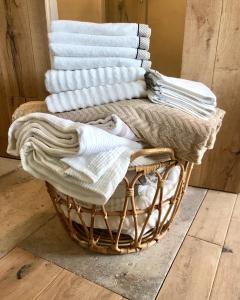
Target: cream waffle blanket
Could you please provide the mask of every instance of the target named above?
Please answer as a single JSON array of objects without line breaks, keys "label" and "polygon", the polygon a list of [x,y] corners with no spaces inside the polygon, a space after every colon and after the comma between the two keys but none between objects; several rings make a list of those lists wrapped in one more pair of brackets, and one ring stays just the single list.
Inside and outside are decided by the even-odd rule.
[{"label": "cream waffle blanket", "polygon": [[20,155],[23,168],[35,177],[41,179],[46,180],[62,192],[83,201],[100,205],[105,203],[111,196],[120,182],[121,182],[127,170],[130,160],[130,156],[133,151],[142,148],[141,144],[135,142],[118,136],[113,135],[102,129],[94,126],[74,122],[43,113],[31,113],[13,122],[9,129],[9,138],[8,153],[16,156]]}]

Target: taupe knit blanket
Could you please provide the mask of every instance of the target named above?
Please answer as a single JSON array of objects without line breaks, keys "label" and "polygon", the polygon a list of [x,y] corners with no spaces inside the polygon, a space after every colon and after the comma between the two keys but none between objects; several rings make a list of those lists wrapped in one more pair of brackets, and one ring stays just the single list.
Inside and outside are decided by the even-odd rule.
[{"label": "taupe knit blanket", "polygon": [[[78,110],[69,112],[55,113],[56,116],[84,123],[96,120],[100,118],[104,118],[113,113],[119,116],[143,142],[147,143],[153,147],[169,147],[174,149],[177,157],[184,160],[195,163],[200,164],[205,151],[213,148],[217,134],[221,126],[225,112],[221,109],[217,109],[215,114],[211,116],[208,120],[204,120],[194,117],[176,109],[159,104],[155,104],[146,99],[135,99],[133,100],[126,100]],[[29,102],[19,107],[14,114],[13,119],[34,111],[48,112],[44,102]]]}]

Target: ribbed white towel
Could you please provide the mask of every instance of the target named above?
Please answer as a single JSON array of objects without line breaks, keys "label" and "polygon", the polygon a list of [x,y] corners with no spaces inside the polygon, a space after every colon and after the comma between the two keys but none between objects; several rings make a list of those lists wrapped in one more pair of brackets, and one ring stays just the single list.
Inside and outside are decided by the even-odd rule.
[{"label": "ribbed white towel", "polygon": [[153,103],[166,105],[173,108],[176,108],[183,111],[195,116],[203,119],[207,119],[216,111],[216,107],[204,104],[197,103],[193,101],[190,101],[189,98],[185,98],[180,96],[181,95],[173,96],[172,96],[167,93],[152,91],[153,90],[148,90],[148,97]]},{"label": "ribbed white towel", "polygon": [[130,67],[141,67],[147,70],[151,67],[151,62],[147,60],[139,60],[127,58],[107,57],[93,57],[89,58],[69,57],[64,57],[54,56],[53,59],[53,68],[59,70],[69,70],[90,69],[104,67],[123,67],[121,66]]},{"label": "ribbed white towel", "polygon": [[60,43],[56,44],[57,43],[50,43],[49,46],[53,54],[53,55],[63,57],[86,57],[84,58],[93,57],[115,57],[128,58],[142,60],[150,60],[150,53],[145,50],[132,48],[122,47],[115,47],[93,46],[85,46]]},{"label": "ribbed white towel", "polygon": [[112,134],[119,136],[124,137],[131,140],[137,141],[138,139],[136,136],[126,123],[123,122],[117,115],[113,114],[103,119],[98,119],[98,120],[87,123],[88,124],[101,128],[111,133]]},{"label": "ribbed white towel", "polygon": [[143,24],[129,23],[95,23],[75,21],[65,20],[55,20],[57,21],[52,21],[51,26],[51,32],[69,32],[85,34],[96,35],[124,36],[137,36],[137,35],[146,37],[150,37],[151,33],[151,30],[148,25]]},{"label": "ribbed white towel", "polygon": [[78,45],[91,46],[117,47],[124,47],[147,50],[149,49],[150,39],[146,37],[136,36],[114,36],[94,35],[80,34],[76,33],[56,32],[52,32],[48,34],[49,43]]},{"label": "ribbed white towel", "polygon": [[141,68],[129,67],[108,67],[104,68],[100,68],[85,70],[66,71],[60,70],[50,70],[46,72],[45,77],[45,85],[47,89],[50,93],[56,93],[73,90],[79,90],[85,88],[94,87],[98,86],[103,85],[134,81],[140,80],[144,80],[145,69]]},{"label": "ribbed white towel", "polygon": [[139,81],[117,84],[93,87],[86,89],[72,91],[62,92],[63,93],[49,95],[45,100],[49,111],[53,113],[58,112],[69,111],[77,109],[82,108],[99,105],[107,103],[114,102],[121,100],[125,100],[135,98],[142,98],[146,96],[146,86],[145,81],[139,79]]},{"label": "ribbed white towel", "polygon": [[9,142],[7,150],[9,154],[16,156],[18,155],[23,144],[27,140],[33,142],[47,154],[56,157],[62,157],[78,155],[90,155],[105,151],[108,151],[116,147],[126,146],[126,147],[135,149],[140,144],[122,137],[116,136],[106,131],[91,125],[75,122],[44,113],[31,113],[14,121],[9,128]]},{"label": "ribbed white towel", "polygon": [[140,149],[142,146],[138,143],[119,137],[112,135],[107,132],[96,127],[61,119],[54,116],[42,113],[33,113],[18,119],[10,126],[9,133],[9,138],[8,153],[14,155],[20,155],[24,170],[36,177],[47,181],[54,185],[60,191],[83,201],[100,205],[105,203],[109,199],[119,183],[123,178],[127,170],[130,160],[130,156],[133,150]]}]

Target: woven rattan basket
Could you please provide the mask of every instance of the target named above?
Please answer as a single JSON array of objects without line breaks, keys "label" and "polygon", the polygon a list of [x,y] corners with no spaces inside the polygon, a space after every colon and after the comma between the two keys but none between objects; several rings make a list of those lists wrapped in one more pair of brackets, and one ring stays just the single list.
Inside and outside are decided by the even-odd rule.
[{"label": "woven rattan basket", "polygon": [[[127,172],[135,172],[130,182],[126,175],[124,179],[126,188],[125,197],[122,209],[117,211],[107,210],[106,206],[86,205],[80,201],[61,193],[47,182],[47,188],[59,217],[70,236],[83,247],[104,254],[122,254],[134,252],[147,248],[156,243],[168,229],[178,209],[190,176],[192,167],[191,163],[177,159],[174,154],[174,150],[163,148],[157,148],[153,149],[146,149],[136,152],[132,156],[132,161],[140,157],[153,157],[157,155],[160,157],[154,163],[146,165],[130,166]],[[157,181],[157,186],[155,194],[150,205],[143,209],[136,208],[135,187],[138,179],[150,173],[155,174]],[[163,194],[164,184],[170,171],[175,166],[180,166],[180,174],[174,195],[169,199],[163,200]],[[123,225],[127,218],[132,218],[133,234],[131,236],[123,232]],[[158,214],[157,220],[152,228],[146,231],[148,222],[154,212]],[[101,218],[105,225],[105,229],[95,227],[96,218]],[[118,223],[117,230],[112,228],[110,220],[113,216]],[[168,209],[165,213],[164,217],[161,217],[164,205],[168,205]],[[144,219],[143,225],[139,229],[138,218]],[[160,174],[157,170],[161,167],[164,167],[164,173]],[[86,216],[90,221],[86,225]],[[164,153],[164,158],[159,155]]]}]

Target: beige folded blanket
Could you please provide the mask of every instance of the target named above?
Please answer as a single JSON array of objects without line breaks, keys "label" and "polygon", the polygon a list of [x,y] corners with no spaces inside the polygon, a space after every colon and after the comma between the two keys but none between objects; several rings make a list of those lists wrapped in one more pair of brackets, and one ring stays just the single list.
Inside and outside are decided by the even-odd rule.
[{"label": "beige folded blanket", "polygon": [[[169,147],[174,149],[178,158],[195,163],[200,164],[205,151],[213,148],[217,134],[220,128],[225,112],[219,108],[208,120],[204,120],[194,117],[176,109],[159,104],[150,103],[147,99],[136,99],[134,100],[121,101],[106,104],[95,107],[91,107],[74,111],[54,114],[60,117],[84,123],[96,120],[100,118],[104,118],[112,114],[119,116],[131,129],[138,138],[154,147]],[[37,102],[33,103],[28,103],[24,104],[17,109],[13,116],[14,119],[33,111],[47,111],[46,105],[42,102]]]}]

